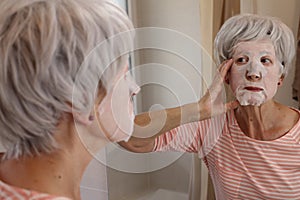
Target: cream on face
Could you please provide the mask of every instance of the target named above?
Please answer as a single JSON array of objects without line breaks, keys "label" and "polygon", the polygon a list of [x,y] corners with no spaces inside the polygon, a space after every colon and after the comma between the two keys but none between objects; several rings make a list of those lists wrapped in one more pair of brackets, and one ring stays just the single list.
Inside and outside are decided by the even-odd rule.
[{"label": "cream on face", "polygon": [[97,109],[98,113],[98,122],[102,131],[109,140],[115,142],[123,141],[123,140],[127,141],[133,133],[134,121],[133,107],[131,99],[132,95],[137,94],[140,89],[132,78],[128,71],[126,75],[127,67],[125,71],[121,72],[117,77],[115,81],[113,89],[107,93],[107,94],[101,102]]},{"label": "cream on face", "polygon": [[282,73],[283,67],[280,63],[276,57],[274,47],[270,40],[261,40],[257,41],[242,42],[238,43],[235,48],[232,57],[234,61],[230,71],[229,80],[231,88],[240,104],[245,106],[247,105],[258,106],[269,100],[273,98],[277,91],[278,83],[280,79]]}]

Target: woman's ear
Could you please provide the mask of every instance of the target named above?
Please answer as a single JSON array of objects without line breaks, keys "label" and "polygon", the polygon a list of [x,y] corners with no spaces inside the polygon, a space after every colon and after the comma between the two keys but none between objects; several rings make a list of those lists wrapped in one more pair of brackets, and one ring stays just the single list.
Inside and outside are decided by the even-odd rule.
[{"label": "woman's ear", "polygon": [[91,124],[93,122],[94,118],[94,116],[89,114],[83,114],[77,113],[73,113],[73,117],[75,122],[78,122],[82,124],[87,126]]},{"label": "woman's ear", "polygon": [[84,113],[73,112],[73,117],[74,121],[82,124],[83,125],[88,126],[92,124],[92,123],[95,119],[96,112],[95,109],[97,109],[100,104],[106,95],[106,90],[102,85],[100,80],[99,82],[97,94],[94,101],[94,109],[88,113],[84,114]]},{"label": "woman's ear", "polygon": [[84,125],[90,125],[94,119],[94,115],[93,117],[92,112],[90,113],[83,114],[75,111],[74,109],[73,111],[72,104],[70,103],[67,104],[69,105],[71,110],[72,110],[70,114],[71,115],[73,119],[72,120],[76,123],[80,123]]},{"label": "woman's ear", "polygon": [[283,84],[284,76],[285,75],[281,75],[281,76],[277,84],[279,86],[281,86]]}]

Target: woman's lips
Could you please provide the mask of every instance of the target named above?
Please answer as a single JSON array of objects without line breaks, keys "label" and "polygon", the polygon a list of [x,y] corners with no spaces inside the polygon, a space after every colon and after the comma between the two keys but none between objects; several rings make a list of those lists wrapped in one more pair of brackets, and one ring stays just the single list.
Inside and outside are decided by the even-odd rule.
[{"label": "woman's lips", "polygon": [[248,90],[254,92],[258,92],[263,91],[263,88],[251,86],[244,87],[245,90]]}]

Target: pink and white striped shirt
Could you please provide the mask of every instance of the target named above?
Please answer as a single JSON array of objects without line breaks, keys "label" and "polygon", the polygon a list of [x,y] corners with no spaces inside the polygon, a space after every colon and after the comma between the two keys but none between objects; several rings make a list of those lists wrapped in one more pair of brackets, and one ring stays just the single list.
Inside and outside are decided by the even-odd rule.
[{"label": "pink and white striped shirt", "polygon": [[172,130],[159,137],[155,140],[155,144],[154,151],[171,151],[194,152],[199,154],[207,166],[213,182],[217,199],[251,199],[255,200],[260,199],[278,199],[282,200],[293,199],[300,199],[300,119],[297,123],[289,132],[276,140],[268,141],[264,141],[253,139],[245,135],[240,129],[233,110],[221,115],[207,120],[183,125]]},{"label": "pink and white striped shirt", "polygon": [[47,194],[41,193],[34,191],[24,189],[9,185],[1,181],[0,182],[0,200],[72,200],[69,198],[63,197],[59,197]]}]

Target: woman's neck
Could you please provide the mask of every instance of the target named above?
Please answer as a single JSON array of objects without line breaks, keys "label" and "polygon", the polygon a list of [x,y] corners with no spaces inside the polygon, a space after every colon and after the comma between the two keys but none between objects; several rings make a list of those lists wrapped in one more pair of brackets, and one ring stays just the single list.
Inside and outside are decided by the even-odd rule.
[{"label": "woman's neck", "polygon": [[[39,192],[46,193],[57,196],[63,196],[78,200],[80,199],[80,185],[81,179],[86,168],[89,163],[93,158],[86,146],[89,141],[82,141],[82,140],[77,133],[74,124],[67,123],[63,124],[60,124],[58,128],[59,132],[55,134],[59,149],[51,154],[44,154],[32,157],[24,156],[17,160],[13,159],[6,160],[0,163],[0,180],[6,183],[14,186]],[[102,148],[107,143],[104,141],[100,141],[98,137],[97,149]],[[86,135],[88,139],[88,134],[86,134]]]},{"label": "woman's neck", "polygon": [[235,115],[238,123],[242,131],[249,137],[259,140],[274,140],[284,135],[294,126],[298,119],[298,114],[289,108],[271,100],[259,106],[242,106],[238,107],[235,111]]},{"label": "woman's neck", "polygon": [[32,157],[22,157],[17,160],[15,159],[11,159],[3,161],[0,166],[0,176],[2,181],[6,183],[17,187],[36,191],[38,192],[51,194],[57,196],[63,196],[71,198],[77,199],[79,191],[75,188],[79,188],[80,181],[82,173],[84,166],[79,166],[75,160],[73,160],[74,155],[63,154],[57,153],[53,153],[48,155],[43,155]]}]

